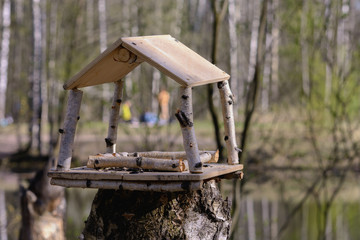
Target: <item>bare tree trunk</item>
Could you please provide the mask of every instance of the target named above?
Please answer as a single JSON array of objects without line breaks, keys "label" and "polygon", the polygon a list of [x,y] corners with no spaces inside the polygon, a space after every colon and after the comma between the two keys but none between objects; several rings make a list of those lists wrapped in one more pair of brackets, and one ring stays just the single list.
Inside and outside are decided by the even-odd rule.
[{"label": "bare tree trunk", "polygon": [[[264,0],[262,4],[260,19],[260,25],[258,25],[259,29],[258,31],[258,35],[256,55],[255,69],[251,83],[248,87],[248,90],[246,98],[245,114],[245,118],[243,130],[240,141],[241,141],[241,148],[244,152],[246,148],[247,137],[250,128],[251,120],[257,104],[258,92],[260,81],[260,76],[261,66],[263,62],[263,44],[265,36],[266,22],[267,18],[266,17],[268,0]],[[242,153],[240,159],[244,156]],[[254,21],[258,21],[255,18]],[[249,67],[249,72],[251,69]]]},{"label": "bare tree trunk", "polygon": [[308,4],[309,6],[308,0],[303,0],[303,7],[301,17],[301,28],[300,35],[301,47],[301,51],[302,59],[301,57],[302,73],[302,91],[304,95],[308,98],[310,97],[310,85],[309,64],[308,46],[307,39],[307,31],[308,27],[307,25],[308,11],[309,9]]},{"label": "bare tree trunk", "polygon": [[[107,17],[106,8],[106,1],[104,0],[98,0],[98,4],[99,22],[99,30],[100,48],[100,52],[102,52],[106,50],[107,46],[107,30],[106,15]],[[103,84],[102,87],[102,100],[105,102],[110,101],[110,98],[107,96],[111,96],[109,86],[108,84]],[[102,111],[102,121],[104,122],[108,122],[109,120],[109,112],[107,108],[102,103],[101,107]]]},{"label": "bare tree trunk", "polygon": [[176,13],[175,18],[176,16],[174,27],[174,34],[175,38],[179,38],[181,36],[182,28],[182,20],[184,4],[184,0],[176,0]]},{"label": "bare tree trunk", "polygon": [[271,58],[272,40],[272,33],[271,31],[273,15],[272,11],[272,7],[271,0],[268,5],[267,18],[266,36],[265,47],[265,59],[263,73],[262,89],[261,96],[261,110],[265,112],[269,110],[270,85],[271,71],[271,64],[272,56]]},{"label": "bare tree trunk", "polygon": [[229,236],[231,221],[230,216],[230,205],[228,200],[223,200],[217,185],[213,179],[211,181],[204,183],[202,190],[183,193],[167,193],[113,190],[99,190],[93,202],[90,214],[87,220],[83,233],[83,239],[189,239],[227,239]]},{"label": "bare tree trunk", "polygon": [[234,96],[234,113],[235,117],[237,116],[239,104],[239,99],[242,99],[242,96],[239,96],[242,91],[243,87],[241,80],[238,75],[238,55],[237,48],[238,50],[237,42],[238,44],[237,29],[237,19],[236,12],[237,14],[235,0],[229,0],[228,9],[229,16],[228,17],[229,32],[230,44],[230,50],[229,54],[230,58],[230,71],[231,79],[230,83],[233,91],[234,93],[233,98]]},{"label": "bare tree trunk", "polygon": [[274,102],[278,99],[279,85],[279,76],[278,72],[279,66],[279,43],[280,39],[279,32],[279,15],[278,11],[279,7],[279,0],[273,0],[272,4],[273,14],[272,35],[271,56],[272,60],[271,61],[271,101]]},{"label": "bare tree trunk", "polygon": [[259,31],[260,19],[260,1],[258,0],[254,0],[252,3],[253,16],[251,30],[250,48],[249,59],[249,64],[247,82],[247,89],[249,89],[250,83],[253,81],[255,72],[256,60],[258,45],[259,45],[258,40]]},{"label": "bare tree trunk", "polygon": [[42,72],[42,46],[41,42],[42,38],[42,24],[41,15],[40,0],[33,0],[32,6],[33,10],[33,45],[34,49],[33,56],[33,62],[32,87],[32,110],[31,133],[31,151],[36,154],[41,154],[41,123],[42,107],[41,109],[42,96],[41,92],[42,86],[41,87],[42,81],[41,82]]},{"label": "bare tree trunk", "polygon": [[57,118],[59,109],[59,82],[55,80],[56,62],[56,48],[58,43],[56,34],[57,30],[57,18],[58,2],[52,2],[49,10],[48,25],[48,31],[47,35],[48,37],[48,41],[47,45],[48,51],[47,77],[49,84],[49,115],[48,119],[50,128],[49,135],[50,142],[49,143],[49,148],[48,155],[53,157],[55,147],[58,141],[58,136],[59,122]]},{"label": "bare tree trunk", "polygon": [[[214,20],[213,21],[212,44],[212,51],[211,55],[212,63],[215,64],[217,63],[217,56],[218,42],[220,30],[220,27],[226,12],[228,3],[227,0],[223,1],[219,10],[218,1],[216,0],[212,0],[211,5],[212,3],[212,11]],[[207,95],[208,105],[213,124],[215,135],[216,144],[219,151],[219,155],[220,161],[224,159],[224,155],[223,150],[224,148],[220,136],[220,127],[217,113],[212,99],[213,95],[213,85],[208,83],[207,88]]]},{"label": "bare tree trunk", "polygon": [[94,0],[87,0],[86,3],[86,19],[87,17],[86,23],[86,27],[87,43],[89,44],[93,44],[94,42]]},{"label": "bare tree trunk", "polygon": [[11,13],[11,9],[10,0],[5,0],[3,5],[2,18],[2,37],[1,42],[0,65],[0,120],[5,117],[6,105],[6,94],[8,79],[8,62],[9,56],[10,34]]}]

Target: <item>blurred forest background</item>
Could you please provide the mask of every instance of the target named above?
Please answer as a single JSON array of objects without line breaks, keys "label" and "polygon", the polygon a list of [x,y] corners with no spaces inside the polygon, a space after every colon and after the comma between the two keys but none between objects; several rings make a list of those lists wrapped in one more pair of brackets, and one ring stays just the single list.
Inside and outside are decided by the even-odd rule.
[{"label": "blurred forest background", "polygon": [[[0,170],[0,216],[0,228],[4,231],[4,220],[10,239],[16,239],[20,223],[16,192],[18,185],[43,166],[47,159],[56,157],[58,145],[58,132],[63,120],[67,93],[62,89],[62,85],[120,37],[162,34],[171,35],[231,75],[230,82],[235,99],[235,108],[238,143],[243,150],[241,161],[245,166],[245,177],[244,181],[222,183],[222,190],[233,198],[232,239],[360,239],[356,224],[360,223],[359,153],[360,149],[360,40],[360,0],[354,0],[155,0],[77,0],[54,1],[44,0],[0,0]],[[79,165],[85,161],[87,155],[105,151],[104,139],[113,89],[112,84],[85,89],[74,153]],[[142,64],[125,79],[125,99],[131,100],[132,116],[136,118],[149,111],[158,114],[157,94],[164,87],[170,94],[170,109],[173,114],[177,107],[177,84],[148,64]],[[219,97],[215,86],[194,88],[194,103],[195,125],[200,149],[223,149],[224,142],[219,136],[223,129],[219,112]],[[177,150],[181,147],[180,130],[175,123],[164,126],[133,126],[121,123],[118,143],[119,151],[162,150]],[[83,218],[80,213],[67,224],[67,235],[70,239],[81,231]],[[15,172],[17,177],[13,188],[10,180]],[[75,197],[69,193],[68,200]],[[7,201],[5,205],[4,191]]]}]

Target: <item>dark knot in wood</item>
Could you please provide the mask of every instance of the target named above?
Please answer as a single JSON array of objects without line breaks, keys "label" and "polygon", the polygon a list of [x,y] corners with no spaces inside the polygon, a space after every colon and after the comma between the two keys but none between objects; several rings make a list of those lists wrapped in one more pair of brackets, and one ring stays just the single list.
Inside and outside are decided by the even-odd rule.
[{"label": "dark knot in wood", "polygon": [[106,146],[109,147],[113,146],[114,144],[110,138],[105,138]]},{"label": "dark knot in wood", "polygon": [[190,189],[190,183],[188,180],[187,182],[183,182],[181,185],[181,188],[187,191],[191,190]]},{"label": "dark knot in wood", "polygon": [[115,101],[119,104],[121,104],[122,100],[123,99],[118,99]]},{"label": "dark knot in wood", "polygon": [[238,152],[242,152],[242,149],[241,149],[237,147],[233,148]]},{"label": "dark knot in wood", "polygon": [[189,98],[190,97],[186,95],[182,95],[181,98],[185,100]]},{"label": "dark knot in wood", "polygon": [[226,141],[230,138],[227,136],[225,136],[224,139]]},{"label": "dark knot in wood", "polygon": [[222,89],[225,85],[225,82],[218,82],[217,85],[218,89]]},{"label": "dark knot in wood", "polygon": [[136,165],[139,167],[141,167],[142,163],[142,157],[138,157],[137,159],[136,157]]},{"label": "dark knot in wood", "polygon": [[232,105],[233,103],[230,99],[228,102],[229,105]]},{"label": "dark knot in wood", "polygon": [[202,162],[199,162],[195,164],[195,168],[201,168],[203,166]]},{"label": "dark knot in wood", "polygon": [[111,128],[114,129],[116,128],[116,126],[112,125],[111,124]]},{"label": "dark knot in wood", "polygon": [[80,120],[80,116],[78,116],[77,119],[78,122]]},{"label": "dark knot in wood", "polygon": [[184,112],[180,110],[178,110],[176,114],[175,112],[175,117],[177,118],[179,122],[181,127],[183,128],[188,127],[193,127],[193,122],[191,122],[191,121]]},{"label": "dark knot in wood", "polygon": [[59,129],[59,133],[62,134],[66,133],[65,132],[65,130],[63,129]]},{"label": "dark knot in wood", "polygon": [[87,180],[86,183],[86,187],[89,188],[90,188],[91,184],[91,180]]}]

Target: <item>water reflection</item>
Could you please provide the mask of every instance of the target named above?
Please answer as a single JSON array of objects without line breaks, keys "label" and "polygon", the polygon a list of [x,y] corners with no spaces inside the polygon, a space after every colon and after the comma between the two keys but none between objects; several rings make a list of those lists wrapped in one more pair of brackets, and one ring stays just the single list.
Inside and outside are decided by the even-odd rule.
[{"label": "water reflection", "polygon": [[[360,199],[358,179],[355,173],[352,178],[348,178],[342,185],[341,189],[337,190],[336,185],[339,179],[329,178],[326,185],[322,184],[317,185],[309,191],[309,185],[304,183],[300,184],[292,179],[284,179],[280,182],[277,182],[272,179],[263,183],[247,183],[243,186],[240,204],[235,202],[236,210],[240,216],[238,220],[234,219],[231,239],[240,240],[246,239],[253,240],[257,239],[270,240],[279,239],[310,240],[314,239],[333,240],[337,239],[341,240],[360,239],[359,222],[360,224]],[[228,190],[226,184],[222,184],[223,189]],[[311,178],[304,182],[312,182]],[[308,187],[301,187],[301,185],[307,185]],[[334,195],[334,191],[338,191]]]},{"label": "water reflection", "polygon": [[[279,176],[259,180],[259,176],[264,177],[264,175],[252,176],[255,178],[245,180],[241,188],[239,182],[221,181],[221,187],[225,195],[233,199],[233,215],[232,240],[256,239],[267,240],[281,239],[302,240],[322,239],[327,240],[355,240],[360,239],[359,225],[360,221],[360,194],[357,174],[354,174],[344,182],[340,190],[329,206],[329,198],[339,180],[335,177],[329,178],[326,185],[320,184],[309,193],[309,188],[314,179],[309,177],[302,181],[295,177],[293,171],[287,172],[283,171]],[[89,212],[96,190],[86,189],[67,189],[66,196],[68,201],[66,233],[67,239],[77,239],[84,226],[84,222]],[[6,219],[8,239],[17,239],[20,225],[20,213],[18,188],[8,188],[2,191],[5,192]],[[2,217],[4,211],[0,209]]]}]

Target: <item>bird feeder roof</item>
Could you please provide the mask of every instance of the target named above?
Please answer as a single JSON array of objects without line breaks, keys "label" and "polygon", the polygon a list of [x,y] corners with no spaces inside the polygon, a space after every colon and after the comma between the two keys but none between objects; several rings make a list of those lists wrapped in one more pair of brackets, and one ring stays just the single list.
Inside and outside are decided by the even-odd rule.
[{"label": "bird feeder roof", "polygon": [[117,81],[123,78],[143,61],[147,62],[183,86],[197,86],[227,80],[231,77],[220,69],[174,38],[169,35],[154,35],[156,36],[124,37],[119,39],[83,69],[63,85],[66,90],[91,86]]}]

